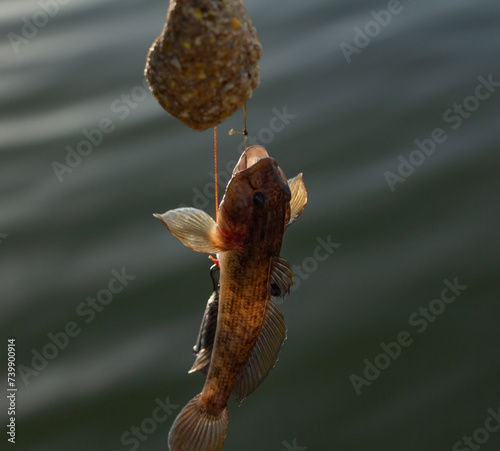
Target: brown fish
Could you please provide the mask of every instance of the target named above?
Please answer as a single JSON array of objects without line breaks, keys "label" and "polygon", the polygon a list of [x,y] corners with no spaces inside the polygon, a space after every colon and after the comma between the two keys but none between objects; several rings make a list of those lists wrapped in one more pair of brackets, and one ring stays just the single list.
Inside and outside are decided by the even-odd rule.
[{"label": "brown fish", "polygon": [[[283,172],[262,146],[252,146],[245,151],[236,166],[220,206],[217,223],[203,211],[192,208],[181,208],[157,215],[173,235],[189,248],[198,252],[218,254],[220,274],[217,318],[215,336],[209,359],[207,378],[202,392],[189,402],[178,415],[169,434],[169,447],[171,451],[221,451],[226,435],[228,422],[227,403],[232,392],[239,404],[259,386],[274,366],[286,335],[286,328],[283,316],[271,300],[270,290],[282,293],[289,291],[293,276],[288,262],[279,256],[284,231],[302,212],[308,199],[301,174],[287,182]],[[193,370],[204,368],[208,362],[196,369],[196,361]]]}]

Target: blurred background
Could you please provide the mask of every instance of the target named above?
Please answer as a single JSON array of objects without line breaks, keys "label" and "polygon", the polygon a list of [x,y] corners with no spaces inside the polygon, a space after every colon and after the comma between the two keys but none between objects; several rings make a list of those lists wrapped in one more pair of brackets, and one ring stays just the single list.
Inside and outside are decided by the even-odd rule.
[{"label": "blurred background", "polygon": [[[302,171],[310,199],[303,215],[286,233],[282,253],[295,269],[295,290],[280,304],[289,332],[278,363],[263,385],[239,407],[232,399],[229,405],[230,426],[224,450],[500,450],[500,372],[499,289],[500,3],[458,0],[422,1],[245,0],[264,49],[260,85],[248,105],[248,129],[254,143],[263,144],[290,178]],[[0,272],[2,357],[1,449],[7,449],[6,361],[7,338],[16,338],[17,382],[16,445],[24,451],[74,451],[165,450],[168,432],[177,412],[203,387],[202,374],[188,375],[194,342],[211,286],[208,257],[185,249],[151,214],[185,205],[200,207],[213,216],[213,131],[194,132],[164,112],[145,87],[143,72],[148,49],[163,27],[168,4],[165,0],[119,1],[5,0],[0,15],[1,107],[0,130]],[[243,127],[241,110],[218,127],[221,190],[242,148],[242,139],[226,132]]]}]

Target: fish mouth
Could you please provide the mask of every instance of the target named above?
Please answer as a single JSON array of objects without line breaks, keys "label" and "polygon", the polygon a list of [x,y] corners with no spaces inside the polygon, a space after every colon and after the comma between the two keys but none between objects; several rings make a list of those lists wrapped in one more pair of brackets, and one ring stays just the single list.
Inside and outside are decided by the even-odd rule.
[{"label": "fish mouth", "polygon": [[[232,176],[233,178],[238,175],[242,175],[243,172],[252,168],[256,171],[259,169],[257,167],[253,168],[255,166],[262,160],[266,159],[277,167],[278,172],[284,182],[287,183],[286,177],[282,170],[277,164],[275,160],[271,157],[269,155],[265,148],[259,145],[255,145],[247,148],[240,157],[233,171]],[[266,163],[262,163],[263,166]]]},{"label": "fish mouth", "polygon": [[260,160],[264,158],[269,158],[268,152],[261,146],[251,146],[246,149],[241,156],[233,171],[233,176],[253,166]]}]

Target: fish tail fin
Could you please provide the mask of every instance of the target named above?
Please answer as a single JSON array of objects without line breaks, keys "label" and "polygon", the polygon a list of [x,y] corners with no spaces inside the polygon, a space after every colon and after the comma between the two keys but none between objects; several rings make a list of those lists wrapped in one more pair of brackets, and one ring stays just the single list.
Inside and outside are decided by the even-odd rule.
[{"label": "fish tail fin", "polygon": [[168,442],[170,451],[221,451],[226,437],[228,423],[228,414],[226,406],[219,414],[208,413],[207,408],[200,403],[201,393],[194,398],[184,407],[175,420],[169,433]]}]

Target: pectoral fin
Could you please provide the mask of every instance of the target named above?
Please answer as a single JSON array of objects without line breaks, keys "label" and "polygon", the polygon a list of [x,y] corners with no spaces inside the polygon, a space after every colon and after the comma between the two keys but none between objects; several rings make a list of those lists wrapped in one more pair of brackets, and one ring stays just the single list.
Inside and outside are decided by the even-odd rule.
[{"label": "pectoral fin", "polygon": [[239,375],[233,391],[234,396],[239,404],[255,390],[263,381],[275,365],[281,348],[286,337],[286,327],[282,313],[279,310],[271,301],[268,301],[264,322],[259,336],[248,360]]},{"label": "pectoral fin", "polygon": [[193,208],[180,208],[178,209],[170,210],[162,214],[154,214],[154,216],[161,220],[167,228],[179,241],[187,247],[198,252],[211,254],[216,253],[230,249],[233,246],[221,236],[216,223],[210,216],[201,210]]},{"label": "pectoral fin", "polygon": [[277,297],[283,297],[290,292],[290,288],[292,287],[293,283],[293,274],[289,264],[285,259],[279,256],[275,256],[273,259],[271,268],[269,292],[272,296]]},{"label": "pectoral fin", "polygon": [[307,201],[307,193],[302,177],[302,172],[295,177],[288,180],[288,184],[291,192],[290,209],[290,216],[285,228],[292,224],[300,216],[304,209],[306,205]]}]

